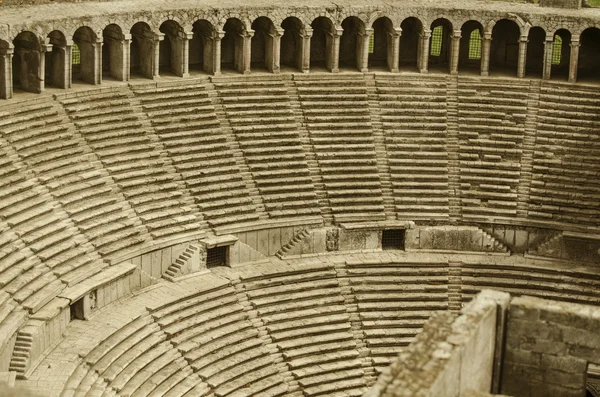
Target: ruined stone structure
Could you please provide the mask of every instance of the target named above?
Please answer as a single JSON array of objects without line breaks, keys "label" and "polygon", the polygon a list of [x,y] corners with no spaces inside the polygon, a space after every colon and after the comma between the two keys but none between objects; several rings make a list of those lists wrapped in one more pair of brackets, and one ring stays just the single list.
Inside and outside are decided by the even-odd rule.
[{"label": "ruined stone structure", "polygon": [[[0,378],[46,396],[359,396],[368,390],[432,317],[452,319],[483,288],[577,304],[600,306],[600,10],[566,2],[567,9],[525,4],[475,1],[458,4],[422,0],[403,4],[346,2],[334,5],[305,3],[278,6],[258,1],[247,4],[143,1],[64,3],[0,8],[0,243]],[[598,393],[600,354],[577,355],[569,347],[554,353],[573,363],[582,377],[573,393]],[[506,363],[543,368],[542,352],[520,347]],[[517,397],[535,395],[535,387],[518,394],[508,382],[506,392]]]}]

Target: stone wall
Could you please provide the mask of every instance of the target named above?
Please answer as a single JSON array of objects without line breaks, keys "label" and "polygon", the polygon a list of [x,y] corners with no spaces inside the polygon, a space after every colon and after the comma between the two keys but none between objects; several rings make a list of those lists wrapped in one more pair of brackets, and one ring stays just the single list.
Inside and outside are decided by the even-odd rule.
[{"label": "stone wall", "polygon": [[585,396],[586,372],[588,363],[600,364],[600,308],[575,304],[552,302],[530,297],[519,297],[512,300],[508,314],[507,338],[501,387],[502,392],[515,397],[548,396],[581,397]]}]

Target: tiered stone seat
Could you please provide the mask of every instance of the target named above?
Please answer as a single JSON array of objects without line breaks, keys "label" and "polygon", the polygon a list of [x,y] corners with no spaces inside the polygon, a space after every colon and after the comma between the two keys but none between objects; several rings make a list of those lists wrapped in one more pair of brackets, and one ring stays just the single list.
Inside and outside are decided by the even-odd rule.
[{"label": "tiered stone seat", "polygon": [[317,77],[295,75],[295,80],[302,109],[318,163],[335,221],[363,220],[377,220],[385,218],[381,186],[379,177],[369,109],[368,94],[363,75],[352,74],[335,76]]},{"label": "tiered stone seat", "polygon": [[258,219],[255,205],[251,198],[241,171],[237,165],[235,156],[226,135],[221,131],[221,126],[206,88],[204,81],[194,81],[186,84],[165,84],[137,85],[133,86],[134,93],[142,101],[142,108],[150,120],[156,132],[170,157],[177,172],[181,173],[186,186],[206,219],[211,226],[219,226],[227,224],[254,221]]},{"label": "tiered stone seat", "polygon": [[599,305],[600,275],[586,272],[571,268],[558,267],[554,268],[520,265],[482,264],[471,264],[467,263],[462,266],[461,272],[463,301],[468,302],[482,289],[490,288],[507,292],[513,295],[523,295],[536,296],[541,298],[580,303],[588,305]]},{"label": "tiered stone seat", "polygon": [[529,86],[527,81],[471,78],[458,77],[458,126],[460,145],[459,151],[460,171],[460,191],[463,216],[464,220],[476,220],[512,217],[516,216],[517,198],[517,188],[520,178],[520,164],[522,156]]},{"label": "tiered stone seat", "polygon": [[530,191],[529,216],[533,219],[554,222],[565,222],[585,225],[598,226],[600,218],[600,181],[597,177],[600,171],[600,141],[598,133],[600,126],[600,95],[595,87],[576,87],[553,83],[544,83],[541,88],[533,164],[532,186]]},{"label": "tiered stone seat", "polygon": [[[201,228],[200,222],[193,207],[194,203],[182,197],[181,187],[175,171],[165,159],[159,144],[154,140],[151,128],[147,126],[138,110],[132,106],[131,92],[126,88],[109,88],[92,91],[85,95],[75,96],[64,95],[60,100],[73,122],[108,172],[141,221],[154,239],[195,232]],[[135,237],[125,236],[126,240]]]},{"label": "tiered stone seat", "polygon": [[325,265],[307,266],[290,269],[275,269],[263,272],[259,275],[242,277],[251,305],[257,310],[270,336],[282,354],[289,368],[306,395],[332,395],[336,393],[352,396],[360,396],[365,387],[364,376],[355,339],[351,330],[350,320],[334,268]]},{"label": "tiered stone seat", "polygon": [[169,340],[185,358],[191,367],[209,386],[216,396],[224,396],[237,392],[246,395],[256,395],[268,389],[270,394],[284,386],[282,378],[263,340],[238,301],[233,287],[224,284],[216,286],[160,306],[152,310],[152,316],[166,334]]},{"label": "tiered stone seat", "polygon": [[376,75],[376,82],[378,98],[381,109],[381,120],[386,139],[386,145],[397,218],[416,219],[435,219],[443,220],[448,218],[449,206],[447,127],[446,81],[440,77],[430,77],[423,79],[413,76]]},{"label": "tiered stone seat", "polygon": [[346,267],[352,293],[356,300],[362,327],[376,370],[380,371],[389,365],[397,355],[399,348],[408,345],[434,311],[448,310],[448,265],[444,263],[394,262],[373,262],[357,260],[348,260]]},{"label": "tiered stone seat", "polygon": [[214,83],[234,134],[240,146],[259,191],[269,216],[274,218],[320,215],[316,200],[316,196],[296,124],[295,116],[291,108],[287,89],[283,81],[276,77],[253,77],[217,80]]}]

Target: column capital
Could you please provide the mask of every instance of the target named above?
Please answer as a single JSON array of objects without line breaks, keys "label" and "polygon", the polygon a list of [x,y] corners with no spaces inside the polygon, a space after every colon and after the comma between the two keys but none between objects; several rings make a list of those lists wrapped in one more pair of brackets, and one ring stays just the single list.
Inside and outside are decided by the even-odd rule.
[{"label": "column capital", "polygon": [[182,37],[183,39],[192,40],[194,35],[193,31],[189,31],[187,32],[182,32]]},{"label": "column capital", "polygon": [[333,35],[336,36],[342,36],[343,32],[343,28],[336,28],[338,27],[334,28],[334,32]]},{"label": "column capital", "polygon": [[220,40],[225,36],[226,32],[222,30],[219,30],[214,33],[213,39],[217,39]]},{"label": "column capital", "polygon": [[482,38],[484,40],[491,40],[492,38],[492,33],[490,32],[484,32]]},{"label": "column capital", "polygon": [[165,36],[165,34],[163,33],[154,33],[154,40],[157,41],[163,41]]},{"label": "column capital", "polygon": [[520,36],[519,41],[519,42],[523,43],[527,43],[528,41],[528,37],[529,36],[524,35]]},{"label": "column capital", "polygon": [[132,40],[132,34],[130,33],[125,33],[127,34],[123,34],[123,40],[127,41],[128,40]]},{"label": "column capital", "polygon": [[246,30],[245,34],[241,35],[247,38],[252,38],[254,36],[255,32],[255,30],[251,29],[247,29],[249,30]]},{"label": "column capital", "polygon": [[46,43],[41,45],[41,52],[51,52],[53,47],[53,45],[49,43]]},{"label": "column capital", "polygon": [[369,29],[365,29],[365,35],[370,36],[372,33],[373,35],[374,29],[372,28],[367,28]]},{"label": "column capital", "polygon": [[461,39],[462,37],[462,30],[458,29],[457,30],[453,30],[453,33],[452,38],[455,39]]},{"label": "column capital", "polygon": [[300,33],[303,37],[308,38],[312,37],[313,33],[313,31],[312,27],[305,27]]},{"label": "column capital", "polygon": [[430,38],[432,33],[432,30],[430,29],[423,29],[423,37],[428,38]]}]

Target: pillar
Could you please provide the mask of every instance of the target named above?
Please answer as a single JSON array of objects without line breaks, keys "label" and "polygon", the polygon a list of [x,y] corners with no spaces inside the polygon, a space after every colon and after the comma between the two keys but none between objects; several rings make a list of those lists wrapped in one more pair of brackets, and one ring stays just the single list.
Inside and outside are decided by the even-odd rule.
[{"label": "pillar", "polygon": [[343,33],[343,28],[334,28],[334,32],[330,34],[331,42],[331,47],[329,53],[328,68],[331,72],[335,73],[339,73],[339,59],[340,43],[341,37]]},{"label": "pillar", "polygon": [[580,36],[578,35],[573,35],[571,40],[570,47],[570,56],[569,73],[568,82],[575,83],[577,79],[578,59],[579,58]]},{"label": "pillar", "polygon": [[154,33],[154,38],[152,43],[153,45],[153,49],[152,72],[152,79],[160,79],[159,63],[160,65],[160,41],[164,41],[164,33]]},{"label": "pillar", "polygon": [[368,72],[369,46],[370,37],[373,33],[373,28],[369,29],[365,29],[365,33],[358,32],[358,40],[357,59],[357,69],[361,72],[365,73]]},{"label": "pillar", "polygon": [[12,59],[14,51],[11,44],[9,48],[0,49],[0,99],[8,99],[12,98],[13,94],[12,63]]},{"label": "pillar", "polygon": [[428,64],[429,56],[430,40],[432,31],[429,29],[423,29],[423,31],[419,48],[419,52],[418,56],[419,62],[419,69],[420,73],[428,73]]},{"label": "pillar", "polygon": [[95,43],[93,43],[93,50],[95,54],[93,64],[93,70],[91,76],[92,80],[90,82],[95,85],[101,84],[102,78],[102,49],[103,43],[102,32],[99,32],[100,34],[97,33],[97,38]]},{"label": "pillar", "polygon": [[401,28],[397,28],[393,30],[395,31],[387,32],[388,36],[387,45],[388,45],[387,54],[387,64],[390,72],[395,73],[399,73],[399,56],[400,46]]},{"label": "pillar", "polygon": [[543,68],[542,75],[542,79],[547,80],[551,78],[552,62],[553,42],[554,38],[553,34],[547,34],[544,46]]},{"label": "pillar", "polygon": [[124,37],[122,41],[122,61],[121,65],[122,69],[121,76],[121,81],[130,81],[130,51],[132,36],[131,34],[124,34]]},{"label": "pillar", "polygon": [[301,53],[301,57],[298,58],[298,69],[303,73],[309,73],[310,69],[310,58],[311,40],[313,33],[313,29],[308,27],[303,30],[300,36],[300,43],[302,43]]},{"label": "pillar", "polygon": [[284,30],[280,28],[276,28],[274,32],[269,34],[271,38],[270,41],[271,42],[267,49],[266,56],[267,68],[269,72],[276,74],[280,73],[280,54],[281,38],[284,33]]},{"label": "pillar", "polygon": [[72,36],[66,37],[65,56],[64,71],[65,75],[65,79],[64,88],[67,89],[72,87],[73,74],[72,73],[72,55],[73,43]]},{"label": "pillar", "polygon": [[65,43],[58,40],[53,40],[49,37],[49,43],[52,44],[52,66],[46,64],[46,68],[51,67],[50,74],[53,86],[57,88],[67,89],[71,87],[71,62],[72,40],[73,39],[67,38]]},{"label": "pillar", "polygon": [[253,30],[248,30],[242,37],[241,59],[240,64],[241,68],[240,72],[244,74],[251,74],[251,40],[254,35],[255,31]]},{"label": "pillar", "polygon": [[491,45],[492,36],[491,38],[491,32],[484,32],[482,39],[482,43],[481,66],[481,76],[489,76],[490,57]]},{"label": "pillar", "polygon": [[210,56],[210,62],[206,63],[208,58],[205,53],[204,70],[208,73],[217,76],[221,75],[221,43],[222,39],[225,35],[224,31],[220,30],[215,33],[212,38],[212,53]]},{"label": "pillar", "polygon": [[525,78],[526,66],[527,51],[528,37],[526,36],[521,36],[519,41],[518,48],[518,55],[517,78]]},{"label": "pillar", "polygon": [[180,36],[181,44],[181,52],[182,50],[181,59],[181,64],[180,68],[181,73],[181,77],[189,77],[189,42],[193,37],[193,32],[181,32]]},{"label": "pillar", "polygon": [[41,50],[39,58],[38,69],[37,73],[39,82],[38,91],[36,92],[40,93],[44,91],[45,87],[45,59],[46,61],[45,52],[52,52],[52,44],[41,44]]},{"label": "pillar", "polygon": [[449,71],[451,75],[457,75],[458,73],[459,56],[460,50],[460,41],[462,36],[462,32],[459,28],[459,30],[454,30],[451,38],[450,57],[450,71]]}]

